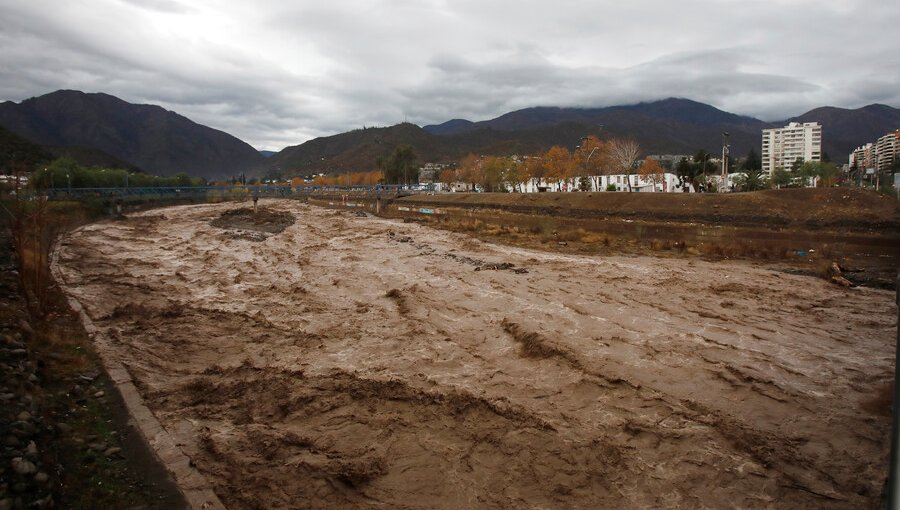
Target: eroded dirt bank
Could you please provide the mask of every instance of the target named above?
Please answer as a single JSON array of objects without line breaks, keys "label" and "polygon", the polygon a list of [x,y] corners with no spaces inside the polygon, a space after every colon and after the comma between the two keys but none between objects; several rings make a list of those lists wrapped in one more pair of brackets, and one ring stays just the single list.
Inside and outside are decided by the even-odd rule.
[{"label": "eroded dirt bank", "polygon": [[895,309],[891,292],[862,288],[844,289],[813,278],[783,274],[745,263],[553,254],[488,244],[418,225],[316,208],[289,201],[265,201],[266,208],[296,215],[296,224],[260,240],[209,225],[237,203],[177,207],[85,227],[63,238],[59,260],[66,290],[80,300],[104,335],[98,348],[123,361],[139,384],[147,403],[230,508],[603,508],[679,507],[874,508],[885,477],[889,424],[883,391],[892,380]]}]

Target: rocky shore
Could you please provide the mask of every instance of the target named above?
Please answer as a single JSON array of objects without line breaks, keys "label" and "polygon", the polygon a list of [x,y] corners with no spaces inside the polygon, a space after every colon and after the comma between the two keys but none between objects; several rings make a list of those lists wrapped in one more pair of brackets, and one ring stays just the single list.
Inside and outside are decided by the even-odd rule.
[{"label": "rocky shore", "polygon": [[55,302],[52,291],[40,314],[32,314],[22,291],[17,267],[8,234],[0,234],[0,510],[59,508],[123,508],[128,509],[183,508],[184,504],[177,489],[143,444],[122,410],[120,399],[101,369],[87,337],[64,305]]}]

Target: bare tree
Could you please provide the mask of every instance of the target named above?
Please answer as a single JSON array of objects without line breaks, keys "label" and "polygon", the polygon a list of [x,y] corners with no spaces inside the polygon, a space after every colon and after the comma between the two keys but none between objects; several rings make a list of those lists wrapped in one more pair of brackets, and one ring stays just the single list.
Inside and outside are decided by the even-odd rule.
[{"label": "bare tree", "polygon": [[609,141],[610,151],[610,157],[618,167],[624,171],[628,185],[629,192],[632,192],[631,173],[640,152],[640,146],[634,139],[628,138],[625,139],[617,138]]}]

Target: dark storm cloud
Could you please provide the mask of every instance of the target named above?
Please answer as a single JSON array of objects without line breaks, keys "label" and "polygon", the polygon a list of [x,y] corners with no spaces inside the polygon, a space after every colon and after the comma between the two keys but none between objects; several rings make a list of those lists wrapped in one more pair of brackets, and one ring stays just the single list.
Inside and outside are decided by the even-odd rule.
[{"label": "dark storm cloud", "polygon": [[274,1],[261,3],[201,0],[73,0],[68,2],[0,0],[0,99],[16,101],[62,88],[107,92],[132,102],[158,104],[206,125],[225,130],[261,148],[277,149],[315,137],[365,126],[393,124],[405,120],[423,124],[458,118],[482,120],[519,108],[538,105],[594,107],[679,96],[709,103],[722,109],[770,120],[783,119],[824,104],[855,108],[873,102],[900,105],[900,71],[897,9],[877,0],[767,0],[601,1],[563,0],[558,2],[406,0],[307,2]]}]

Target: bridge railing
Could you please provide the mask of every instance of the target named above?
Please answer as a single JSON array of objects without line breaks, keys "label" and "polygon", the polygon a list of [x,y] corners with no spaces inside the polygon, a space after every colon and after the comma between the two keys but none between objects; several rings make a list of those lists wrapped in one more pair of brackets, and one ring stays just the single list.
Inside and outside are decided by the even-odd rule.
[{"label": "bridge railing", "polygon": [[97,199],[129,201],[128,200],[175,198],[219,198],[226,199],[257,196],[262,197],[284,197],[351,193],[355,195],[376,196],[386,196],[403,194],[436,193],[436,187],[430,183],[417,185],[362,185],[340,186],[307,186],[263,185],[156,187],[75,188],[51,188],[36,192],[36,194],[46,196],[51,200],[84,200]]}]

